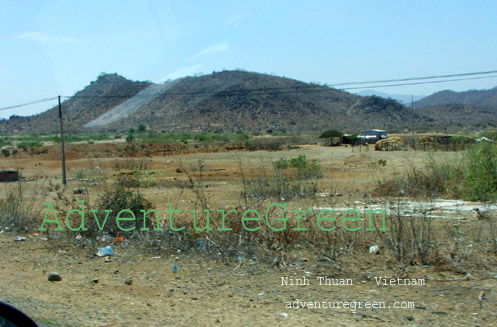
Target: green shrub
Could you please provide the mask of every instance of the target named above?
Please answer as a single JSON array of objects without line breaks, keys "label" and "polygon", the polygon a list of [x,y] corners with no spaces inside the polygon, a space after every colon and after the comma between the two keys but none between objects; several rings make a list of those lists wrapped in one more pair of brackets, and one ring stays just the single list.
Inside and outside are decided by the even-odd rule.
[{"label": "green shrub", "polygon": [[29,150],[27,149],[30,148],[41,147],[43,144],[39,142],[35,141],[24,141],[17,144],[17,148],[21,149],[25,151]]},{"label": "green shrub", "polygon": [[377,188],[378,194],[386,196],[395,195],[429,197],[446,196],[444,197],[460,198],[468,200],[487,201],[497,199],[497,146],[493,143],[483,142],[476,145],[469,150],[458,160],[454,161],[444,161],[436,160],[432,154],[426,162],[424,168],[418,169],[411,167],[406,170],[406,174],[398,178],[380,182]]},{"label": "green shrub", "polygon": [[0,147],[2,147],[6,145],[10,145],[11,143],[9,139],[7,138],[0,138]]},{"label": "green shrub", "polygon": [[321,177],[322,175],[321,168],[317,160],[313,159],[312,161],[307,160],[306,155],[300,155],[296,158],[286,159],[282,158],[274,163],[275,167],[278,169],[284,169],[293,168],[297,170],[297,178],[301,179],[315,177]]},{"label": "green shrub", "polygon": [[5,148],[1,150],[2,155],[5,157],[9,157],[10,155],[10,151],[7,149]]},{"label": "green shrub", "polygon": [[474,200],[492,200],[497,198],[497,147],[494,143],[483,142],[482,143],[468,151],[465,159],[466,163],[465,175],[464,177],[466,184],[465,193],[467,198]]},{"label": "green shrub", "polygon": [[261,138],[257,139],[249,140],[245,142],[245,147],[250,151],[266,150],[267,151],[280,151],[285,143],[285,140],[282,138],[272,137],[270,138]]},{"label": "green shrub", "polygon": [[320,138],[327,138],[338,137],[342,137],[344,134],[342,132],[335,130],[331,129],[333,130],[328,130],[322,133],[319,137]]},{"label": "green shrub", "polygon": [[[129,186],[131,184],[135,185],[137,183],[131,183],[129,177],[118,181],[109,192],[105,192],[96,200],[98,211],[97,215],[101,223],[105,218],[106,213],[103,210],[112,210],[112,215],[117,215],[121,210],[128,209],[132,211],[135,217],[134,221],[121,222],[120,227],[117,224],[115,219],[108,219],[104,228],[104,231],[113,236],[129,234],[140,231],[144,224],[142,210],[146,211],[152,208],[152,204],[147,200],[137,190],[133,191]],[[156,220],[152,213],[147,216],[146,227],[152,229]],[[99,230],[95,220],[90,220],[91,224],[89,228],[90,233]],[[121,230],[131,228],[134,227],[134,230],[128,232]],[[127,218],[129,215],[125,215]]]}]

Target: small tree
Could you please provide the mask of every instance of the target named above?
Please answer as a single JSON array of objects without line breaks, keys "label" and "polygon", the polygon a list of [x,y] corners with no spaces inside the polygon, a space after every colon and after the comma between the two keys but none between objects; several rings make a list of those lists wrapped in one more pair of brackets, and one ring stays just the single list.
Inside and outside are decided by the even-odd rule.
[{"label": "small tree", "polygon": [[142,133],[146,131],[146,126],[144,124],[140,124],[138,127],[138,132],[141,133]]},{"label": "small tree", "polygon": [[333,130],[328,130],[322,133],[319,137],[320,138],[326,138],[339,137],[343,137],[344,134],[341,132],[337,130],[335,130],[331,129]]}]

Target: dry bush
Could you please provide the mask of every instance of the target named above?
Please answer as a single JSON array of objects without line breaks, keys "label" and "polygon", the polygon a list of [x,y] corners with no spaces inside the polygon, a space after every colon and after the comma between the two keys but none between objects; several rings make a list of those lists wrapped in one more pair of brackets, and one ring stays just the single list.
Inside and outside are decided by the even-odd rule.
[{"label": "dry bush", "polygon": [[242,196],[250,198],[259,201],[267,199],[275,199],[285,201],[301,198],[313,198],[318,191],[317,181],[322,175],[321,169],[317,161],[307,161],[304,155],[290,160],[282,159],[273,163],[268,167],[263,161],[259,167],[250,167],[250,177],[246,177],[247,175],[243,170],[241,163],[239,165],[242,177]]},{"label": "dry bush", "polygon": [[18,182],[16,188],[11,190],[7,190],[4,198],[0,199],[0,230],[7,231],[12,231],[16,232],[21,231],[26,231],[34,229],[34,221],[38,214],[35,210],[36,194],[30,196],[26,196],[22,188],[22,182]]},{"label": "dry bush", "polygon": [[137,171],[148,170],[149,166],[150,160],[145,158],[126,158],[122,160],[118,160],[114,161],[113,165],[113,169],[116,170],[130,170]]}]

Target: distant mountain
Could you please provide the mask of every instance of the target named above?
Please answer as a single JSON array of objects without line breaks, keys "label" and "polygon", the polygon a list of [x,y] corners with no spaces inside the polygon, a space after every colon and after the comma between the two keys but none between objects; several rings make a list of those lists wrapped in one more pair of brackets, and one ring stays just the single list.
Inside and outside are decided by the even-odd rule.
[{"label": "distant mountain", "polygon": [[473,90],[461,92],[456,92],[448,90],[437,92],[414,103],[415,108],[419,108],[438,105],[453,104],[474,105],[490,107],[497,107],[497,87],[493,88],[488,90]]},{"label": "distant mountain", "polygon": [[449,131],[459,130],[463,128],[469,128],[478,130],[497,127],[497,108],[495,107],[473,105],[456,103],[457,104],[442,104],[415,109],[419,115],[432,119],[432,128],[436,129],[451,130]]},{"label": "distant mountain", "polygon": [[[393,99],[405,105],[409,106],[411,105],[412,95],[402,94],[393,94],[385,93],[370,89],[366,89],[368,90],[364,90],[357,92],[353,92],[355,93],[362,96],[370,96],[374,95],[377,96],[387,99]],[[413,100],[417,101],[425,97],[424,95],[414,95]]]},{"label": "distant mountain", "polygon": [[[270,129],[274,131],[282,130],[297,132],[305,131],[316,132],[332,128],[350,132],[357,132],[361,129],[372,128],[400,131],[409,127],[412,116],[411,110],[394,100],[373,96],[364,97],[320,85],[310,84],[287,78],[243,71],[224,71],[202,76],[187,77],[163,84],[154,84],[147,82],[131,81],[116,74],[102,74],[97,80],[62,103],[65,130],[69,132],[99,130],[124,131],[131,127],[135,128],[140,124],[144,124],[151,130],[242,130],[250,132],[265,132]],[[34,116],[24,117],[15,116],[6,121],[0,121],[0,132],[21,133],[53,133],[58,131],[58,111],[55,107],[45,112]],[[433,119],[415,115],[414,118],[420,126],[429,126]]]}]

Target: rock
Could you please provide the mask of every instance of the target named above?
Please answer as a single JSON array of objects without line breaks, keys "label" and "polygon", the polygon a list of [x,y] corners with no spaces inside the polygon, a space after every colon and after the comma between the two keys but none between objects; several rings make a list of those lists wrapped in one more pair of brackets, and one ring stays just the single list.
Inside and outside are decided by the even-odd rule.
[{"label": "rock", "polygon": [[73,194],[83,194],[85,193],[85,189],[78,187],[79,188],[75,188],[73,191]]},{"label": "rock", "polygon": [[96,284],[97,282],[98,284],[99,280],[98,278],[94,278],[94,280],[93,278],[91,282]]},{"label": "rock", "polygon": [[62,279],[62,277],[56,272],[53,272],[49,273],[48,277],[48,281],[54,282],[55,281],[61,281]]},{"label": "rock", "polygon": [[132,283],[132,279],[131,278],[129,278],[126,280],[125,281],[124,283],[127,285],[130,285],[131,287]]}]

